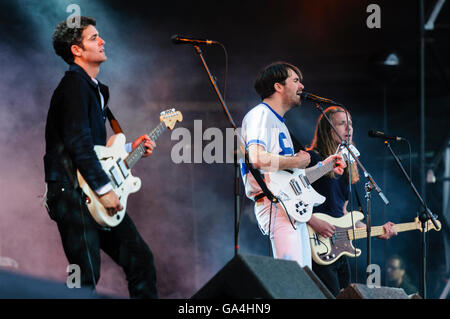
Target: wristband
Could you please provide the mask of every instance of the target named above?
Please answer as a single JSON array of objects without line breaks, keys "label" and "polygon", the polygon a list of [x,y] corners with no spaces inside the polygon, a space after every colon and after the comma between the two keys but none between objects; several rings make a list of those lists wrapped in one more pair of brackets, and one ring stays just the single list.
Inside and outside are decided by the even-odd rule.
[{"label": "wristband", "polygon": [[323,165],[321,161],[319,161],[318,164],[318,168],[319,168]]}]

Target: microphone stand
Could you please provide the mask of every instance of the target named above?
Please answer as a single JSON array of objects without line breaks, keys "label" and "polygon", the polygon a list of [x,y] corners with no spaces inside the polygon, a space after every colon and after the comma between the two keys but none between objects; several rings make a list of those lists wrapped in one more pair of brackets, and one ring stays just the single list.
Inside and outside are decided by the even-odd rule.
[{"label": "microphone stand", "polygon": [[423,212],[419,216],[419,220],[421,221],[422,229],[421,241],[422,247],[422,272],[421,276],[422,292],[422,297],[426,300],[426,257],[427,253],[426,236],[426,230],[425,228],[428,220],[431,219],[432,222],[437,231],[440,229],[436,221],[436,218],[433,214],[429,209],[417,190],[398,158],[392,149],[388,141],[386,139],[384,143],[387,147],[391,153],[400,169],[407,180],[415,195],[418,199],[423,208]]},{"label": "microphone stand", "polygon": [[[239,183],[239,174],[240,174],[238,161],[237,158],[237,149],[234,154],[234,202],[234,216],[235,220],[234,235],[234,251],[235,257],[238,253],[239,246],[238,243],[239,226],[240,214],[240,206]],[[227,117],[235,132],[236,132],[237,128],[233,119],[224,100],[220,91],[213,77],[203,56],[200,47],[197,45],[193,45],[196,51],[199,56],[217,95]],[[242,138],[240,134],[238,134],[241,140],[240,142],[242,143]],[[251,165],[250,160],[247,164]]]},{"label": "microphone stand", "polygon": [[[367,268],[371,263],[371,228],[370,205],[370,194],[371,190],[375,189],[385,204],[388,205],[389,203],[388,199],[385,196],[382,191],[368,171],[367,171],[358,158],[352,151],[349,146],[346,140],[343,139],[337,131],[331,120],[327,117],[319,103],[315,102],[316,108],[322,113],[323,117],[327,120],[334,131],[341,141],[341,145],[343,145],[354,159],[359,167],[361,168],[364,173],[364,176],[369,180],[366,184],[367,213],[367,221],[366,225],[367,239]],[[343,107],[342,103],[339,105]]]}]

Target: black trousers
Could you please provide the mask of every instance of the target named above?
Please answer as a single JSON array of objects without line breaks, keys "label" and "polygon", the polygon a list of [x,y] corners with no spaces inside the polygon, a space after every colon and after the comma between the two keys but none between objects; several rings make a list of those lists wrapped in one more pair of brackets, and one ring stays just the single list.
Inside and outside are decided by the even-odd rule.
[{"label": "black trousers", "polygon": [[110,256],[116,263],[122,267],[126,275],[129,293],[131,298],[157,298],[156,275],[152,252],[140,235],[127,213],[121,223],[115,227],[106,229],[98,225],[89,212],[84,201],[84,196],[80,188],[74,189],[70,185],[48,182],[47,203],[49,215],[57,224],[65,254],[70,264],[75,264],[79,266],[81,271],[81,286],[94,288],[100,277],[100,249]]},{"label": "black trousers", "polygon": [[341,289],[348,287],[350,283],[350,276],[351,272],[350,267],[347,256],[341,256],[337,261],[330,265],[320,265],[312,261],[312,268],[314,272],[321,280],[327,287],[334,296],[338,295]]}]

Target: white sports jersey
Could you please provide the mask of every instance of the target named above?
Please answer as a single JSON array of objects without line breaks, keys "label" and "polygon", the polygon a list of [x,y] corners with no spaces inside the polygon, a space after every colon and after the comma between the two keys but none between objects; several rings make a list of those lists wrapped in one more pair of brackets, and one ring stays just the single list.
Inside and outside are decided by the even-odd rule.
[{"label": "white sports jersey", "polygon": [[[308,231],[305,223],[291,222],[287,214],[279,204],[273,204],[266,198],[261,202],[255,203],[254,211],[260,229],[263,234],[270,236],[274,258],[278,258],[297,261],[301,267],[307,266],[311,268],[311,251]],[[266,103],[261,103],[248,112],[243,120],[241,133],[247,149],[251,144],[258,144],[264,147],[267,152],[285,156],[294,156],[294,151],[293,144],[288,130],[282,117],[278,114]],[[262,192],[260,187],[246,165],[241,160],[241,172],[245,187],[247,197],[253,200],[254,196]],[[264,175],[264,171],[260,170],[262,178]]]},{"label": "white sports jersey", "polygon": [[[285,124],[283,118],[278,114],[266,103],[261,103],[249,111],[244,118],[242,124],[242,135],[247,150],[250,145],[254,144],[258,144],[264,147],[267,152],[280,155],[289,156],[294,155],[293,144],[288,129]],[[241,161],[241,173],[245,187],[247,197],[253,200],[254,196],[261,193],[261,189],[251,173],[248,169],[247,165]],[[263,174],[262,170],[259,171]]]}]

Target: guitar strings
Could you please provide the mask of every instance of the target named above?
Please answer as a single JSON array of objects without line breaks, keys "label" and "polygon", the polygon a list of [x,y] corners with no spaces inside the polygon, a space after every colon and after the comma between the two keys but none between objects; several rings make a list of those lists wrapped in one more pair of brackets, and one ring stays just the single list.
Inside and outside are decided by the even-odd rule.
[{"label": "guitar strings", "polygon": [[[335,234],[337,234],[331,237],[339,239],[345,238],[349,238],[350,240],[349,231],[353,230],[351,229],[346,229],[348,230],[339,231],[335,231]],[[359,235],[363,235],[367,233],[366,232],[365,228],[360,228],[362,229],[358,229],[354,230],[355,234],[355,237]],[[408,225],[412,223],[407,223],[407,225],[397,225],[397,231],[401,231],[404,229],[409,229]],[[379,227],[383,227],[381,226],[376,226]]]}]

